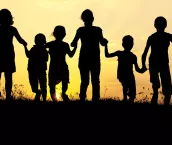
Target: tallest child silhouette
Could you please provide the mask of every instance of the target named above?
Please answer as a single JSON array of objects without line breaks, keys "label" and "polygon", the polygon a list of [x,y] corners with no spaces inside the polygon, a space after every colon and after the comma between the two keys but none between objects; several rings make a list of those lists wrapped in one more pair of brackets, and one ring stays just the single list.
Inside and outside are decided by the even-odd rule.
[{"label": "tallest child silhouette", "polygon": [[77,31],[73,41],[71,44],[72,48],[73,47],[77,46],[77,43],[80,38],[81,42],[81,47],[79,59],[79,67],[81,79],[80,94],[80,98],[83,102],[86,98],[86,94],[87,88],[89,84],[89,73],[91,73],[92,89],[93,87],[92,101],[98,101],[100,97],[100,86],[99,82],[100,70],[100,51],[99,42],[104,47],[107,41],[108,40],[104,39],[101,28],[94,26],[93,25],[94,17],[92,11],[88,9],[87,9],[85,10],[84,10],[81,16],[82,21],[83,19],[84,25],[84,26],[79,28]]},{"label": "tallest child silhouette", "polygon": [[15,35],[15,37],[19,43],[24,45],[25,46],[28,44],[23,40],[19,34],[17,29],[11,25],[13,25],[13,18],[11,12],[7,9],[1,9],[0,12],[0,78],[3,71],[5,75],[5,82],[6,98],[7,100],[11,99],[12,83],[12,74],[16,71],[15,60],[15,55],[13,43],[13,38]]},{"label": "tallest child silhouette", "polygon": [[[162,90],[165,97],[164,102],[164,104],[168,106],[170,102],[171,96],[171,92],[172,87],[171,82],[171,76],[169,66],[169,60],[168,51],[170,44],[171,41],[172,43],[172,34],[165,32],[165,28],[167,27],[167,21],[164,17],[160,16],[155,19],[154,25],[157,31],[155,33],[148,37],[147,43],[143,54],[142,57],[142,63],[145,68],[147,66],[145,65],[147,54],[150,47],[151,49],[151,51],[149,59],[149,66],[150,80],[151,84],[152,82],[153,94],[151,102],[153,104],[157,104],[158,98],[158,91],[162,83]],[[160,85],[160,80],[161,78],[161,83]],[[160,79],[159,78],[160,75]]]}]

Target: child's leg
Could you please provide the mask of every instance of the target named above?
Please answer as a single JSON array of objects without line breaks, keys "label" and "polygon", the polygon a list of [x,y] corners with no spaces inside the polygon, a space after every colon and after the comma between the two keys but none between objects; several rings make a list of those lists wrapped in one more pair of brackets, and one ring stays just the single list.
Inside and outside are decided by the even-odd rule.
[{"label": "child's leg", "polygon": [[157,68],[152,67],[154,66],[149,66],[150,80],[151,84],[152,82],[153,95],[151,101],[152,104],[157,104],[158,98],[158,90],[160,87],[160,82],[158,73],[159,73]]},{"label": "child's leg", "polygon": [[93,92],[92,90],[93,93],[92,94],[92,101],[98,101],[100,98],[100,78],[99,80],[100,72],[100,63],[99,63],[92,65],[91,70],[91,74],[92,88]]},{"label": "child's leg", "polygon": [[168,106],[170,102],[172,90],[171,78],[170,69],[169,71],[169,66],[167,65],[168,66],[164,66],[161,71],[160,74],[162,85],[162,91],[165,97],[164,101],[164,105],[167,105]]},{"label": "child's leg", "polygon": [[136,97],[136,85],[134,75],[129,84],[129,93],[128,94],[130,98],[129,97],[129,101],[131,104],[132,102],[133,104]]},{"label": "child's leg", "polygon": [[47,92],[47,82],[46,71],[43,72],[42,71],[39,78],[40,82],[40,86],[42,94],[43,100],[45,102],[46,102]]},{"label": "child's leg", "polygon": [[57,101],[55,87],[57,86],[55,84],[51,84],[49,85],[50,89],[50,92],[52,101],[56,102]]},{"label": "child's leg", "polygon": [[62,82],[62,93],[63,101],[69,101],[69,99],[67,95],[66,96],[66,92],[68,88],[68,81],[64,80]]},{"label": "child's leg", "polygon": [[56,102],[57,101],[56,94],[56,89],[55,91],[56,83],[55,82],[56,80],[54,72],[53,73],[50,69],[48,74],[49,82],[50,93],[52,101]]},{"label": "child's leg", "polygon": [[10,100],[11,99],[12,85],[12,73],[10,72],[5,72],[5,84],[6,96],[6,100]]},{"label": "child's leg", "polygon": [[126,85],[124,84],[126,83],[121,82],[123,90],[123,101],[126,102],[127,101],[128,89]]},{"label": "child's leg", "polygon": [[36,101],[40,101],[40,97],[41,93],[39,89],[38,88],[38,79],[37,72],[30,71],[28,72],[29,74],[29,80],[32,90],[33,93],[36,93],[35,98]]},{"label": "child's leg", "polygon": [[86,93],[89,83],[89,68],[87,67],[83,67],[85,66],[79,68],[80,70],[81,81],[80,90],[80,100],[85,100],[86,98]]},{"label": "child's leg", "polygon": [[151,101],[152,104],[157,104],[158,100],[158,93],[159,85],[156,84],[158,83],[153,83],[152,85],[153,91],[153,95]]}]

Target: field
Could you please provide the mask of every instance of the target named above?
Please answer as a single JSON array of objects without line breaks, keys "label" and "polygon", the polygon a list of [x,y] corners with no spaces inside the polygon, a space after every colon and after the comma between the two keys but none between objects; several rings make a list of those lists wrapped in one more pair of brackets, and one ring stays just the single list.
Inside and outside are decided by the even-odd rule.
[{"label": "field", "polygon": [[[125,141],[125,137],[126,137],[133,141],[137,138],[138,139],[144,141],[149,138],[154,141],[158,141],[156,135],[160,135],[162,140],[162,135],[171,134],[172,112],[172,106],[166,107],[162,105],[152,106],[151,104],[147,103],[124,104],[123,102],[111,100],[102,100],[96,103],[90,101],[82,102],[76,101],[72,101],[67,103],[63,102],[55,102],[57,103],[49,102],[45,103],[41,102],[36,102],[24,100],[16,100],[9,102],[2,100],[0,101],[1,127],[1,132],[6,132],[7,135],[18,136],[18,139],[22,138],[26,140],[36,138],[41,135],[49,136],[53,139],[57,141],[63,138],[67,139],[63,141],[67,141],[68,136],[74,140],[79,140],[77,139],[88,140],[93,139],[99,141],[106,137],[116,142],[115,140],[121,138],[120,142]],[[156,136],[155,140],[151,137]]]}]

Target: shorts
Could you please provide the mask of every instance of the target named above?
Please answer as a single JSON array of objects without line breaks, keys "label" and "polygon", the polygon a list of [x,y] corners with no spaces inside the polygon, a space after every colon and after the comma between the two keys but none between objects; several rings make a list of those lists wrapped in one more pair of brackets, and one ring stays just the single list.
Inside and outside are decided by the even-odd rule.
[{"label": "shorts", "polygon": [[[160,67],[160,66],[149,64],[150,81],[153,85],[153,86],[157,88],[157,89],[160,88],[161,85],[162,83],[162,90],[164,95],[167,95],[171,94],[172,90],[171,80],[171,76],[169,66],[170,65],[166,64]],[[160,78],[161,80],[161,84],[160,83]]]},{"label": "shorts", "polygon": [[49,85],[51,86],[52,85],[56,85],[60,83],[61,81],[65,81],[69,83],[69,71],[67,67],[66,67],[62,69],[59,68],[58,72],[57,70],[50,69],[49,72]]}]

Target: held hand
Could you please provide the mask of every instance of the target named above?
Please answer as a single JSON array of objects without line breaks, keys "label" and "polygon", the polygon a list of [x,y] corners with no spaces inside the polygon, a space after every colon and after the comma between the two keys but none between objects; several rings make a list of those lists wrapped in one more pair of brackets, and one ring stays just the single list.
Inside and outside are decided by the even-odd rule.
[{"label": "held hand", "polygon": [[105,37],[102,42],[103,46],[106,46],[108,43],[108,41]]},{"label": "held hand", "polygon": [[104,43],[107,44],[108,44],[108,41],[105,37],[104,39]]},{"label": "held hand", "polygon": [[143,73],[147,71],[147,70],[146,66],[145,66],[141,68],[141,73]]},{"label": "held hand", "polygon": [[77,47],[77,43],[73,43],[72,41],[71,46],[72,47]]},{"label": "held hand", "polygon": [[24,42],[23,45],[25,48],[27,46],[27,42]]}]

